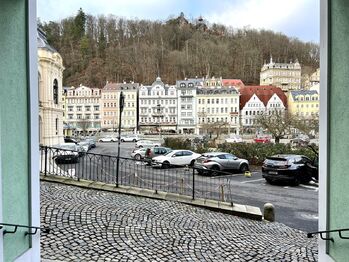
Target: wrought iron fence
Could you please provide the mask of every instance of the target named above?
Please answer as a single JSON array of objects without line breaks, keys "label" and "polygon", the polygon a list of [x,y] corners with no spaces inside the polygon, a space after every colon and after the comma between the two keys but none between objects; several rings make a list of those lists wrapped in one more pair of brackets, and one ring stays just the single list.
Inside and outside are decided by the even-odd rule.
[{"label": "wrought iron fence", "polygon": [[89,152],[85,153],[53,147],[40,147],[40,170],[43,175],[50,176],[50,175],[63,176],[78,180],[82,179],[85,180],[94,181],[123,186],[135,187],[152,190],[178,194],[189,196],[193,199],[200,198],[232,202],[232,188],[228,179],[223,176],[231,173],[216,171],[213,172],[209,171],[199,173],[197,168],[188,166],[178,166],[166,168],[160,168],[154,167],[146,161],[129,158],[119,157],[119,171],[117,174],[117,157],[112,155],[106,155]]}]

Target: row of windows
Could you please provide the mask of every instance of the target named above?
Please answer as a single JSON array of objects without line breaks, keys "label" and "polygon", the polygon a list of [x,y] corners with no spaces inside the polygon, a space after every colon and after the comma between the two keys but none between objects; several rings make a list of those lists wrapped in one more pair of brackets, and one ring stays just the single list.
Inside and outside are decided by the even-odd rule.
[{"label": "row of windows", "polygon": [[181,112],[181,116],[184,117],[189,117],[193,116],[192,112]]},{"label": "row of windows", "polygon": [[296,115],[299,116],[319,116],[319,113],[317,112],[296,112]]},{"label": "row of windows", "polygon": [[100,90],[90,91],[92,90],[88,90],[84,91],[68,91],[68,96],[89,96],[93,95],[98,96],[100,95]]},{"label": "row of windows", "polygon": [[[107,94],[103,94],[102,97],[102,98],[107,99],[117,99],[121,96],[120,95],[119,93],[115,93],[111,94],[105,93]],[[127,94],[123,93],[125,98],[126,99],[130,99],[134,100],[136,97],[136,95],[134,94]]]},{"label": "row of windows", "polygon": [[[104,104],[104,108],[109,107],[115,107],[113,108],[119,107],[119,104],[117,103],[104,103],[103,106]],[[135,103],[133,102],[127,102],[129,103],[124,103],[124,107],[130,107],[134,108],[135,107]]]},{"label": "row of windows", "polygon": [[66,101],[68,104],[88,104],[99,103],[99,99],[97,98],[67,98]]},{"label": "row of windows", "polygon": [[[114,120],[116,121],[112,120],[105,120],[103,121],[104,125],[116,125],[114,126],[118,125],[118,121]],[[123,119],[122,124],[127,125],[135,125],[135,121],[133,120],[124,120]]]},{"label": "row of windows", "polygon": [[[216,104],[214,103],[219,104],[228,104],[229,102],[229,98],[206,98],[208,99],[202,98],[204,99],[198,99],[198,104]],[[231,105],[233,103],[238,103],[238,98],[231,98],[230,101]]]},{"label": "row of windows", "polygon": [[159,112],[158,108],[140,108],[140,112],[143,114],[150,113],[155,113],[153,114],[160,113],[176,113],[176,107],[173,107],[169,108],[161,109]]},{"label": "row of windows", "polygon": [[140,105],[158,105],[158,104],[162,105],[166,104],[165,105],[171,104],[169,105],[174,105],[176,104],[176,100],[154,100],[156,99],[151,100],[147,99],[148,100],[142,99],[140,99]]},{"label": "row of windows", "polygon": [[[85,109],[85,111],[91,111],[92,107],[94,111],[99,111],[99,106],[83,106],[85,107],[81,106],[76,106],[76,110],[79,111],[83,111],[81,110]],[[68,111],[74,111],[74,106],[68,106]]]},{"label": "row of windows", "polygon": [[301,104],[300,105],[298,104],[295,106],[298,108],[304,108],[302,107],[310,108],[308,107],[314,108],[314,107],[318,108],[319,106],[319,104],[310,104],[312,105],[306,104],[305,105]]},{"label": "row of windows", "polygon": [[263,74],[263,77],[272,75],[283,76],[296,76],[300,77],[301,76],[301,72],[300,71],[280,70],[272,70],[274,71],[269,71]]},{"label": "row of windows", "polygon": [[[159,123],[159,118],[157,117],[141,117],[140,120],[141,123]],[[168,122],[175,123],[176,121],[176,117],[163,117],[162,119],[161,117],[160,123],[170,123]]]},{"label": "row of windows", "polygon": [[[100,118],[99,114],[93,114],[95,115],[88,114],[82,115],[84,114],[76,114],[76,119],[92,119],[93,116],[93,119],[98,119]],[[74,114],[68,114],[68,119],[74,119]]]},{"label": "row of windows", "polygon": [[[104,114],[104,116],[119,116],[119,112],[113,111],[105,111]],[[122,114],[124,116],[133,116],[137,115],[135,113],[135,111],[131,111],[125,110],[127,111],[123,111]]]},{"label": "row of windows", "polygon": [[[168,93],[167,93],[164,91],[153,91],[151,92],[151,96],[163,96],[167,95],[172,96],[176,95],[174,90],[172,90]],[[146,91],[142,91],[141,94],[141,96],[148,96],[148,92]]]},{"label": "row of windows", "polygon": [[224,122],[228,123],[229,120],[231,124],[232,123],[236,124],[238,123],[238,119],[237,117],[233,117],[227,118],[229,117],[225,117],[217,118],[219,117],[213,118],[215,117],[210,117],[204,118],[205,117],[201,118],[198,118],[199,123],[202,124],[207,123]]},{"label": "row of windows", "polygon": [[199,110],[199,112],[204,113],[209,113],[207,114],[214,113],[229,113],[233,112],[237,113],[238,111],[238,107],[231,107],[229,112],[229,108],[227,107],[213,108],[209,108],[202,107],[198,108]]},{"label": "row of windows", "polygon": [[295,100],[296,101],[305,101],[303,100],[308,101],[316,101],[318,100],[318,96],[312,96],[310,99],[310,96],[304,96],[306,97],[301,96],[297,96]]}]

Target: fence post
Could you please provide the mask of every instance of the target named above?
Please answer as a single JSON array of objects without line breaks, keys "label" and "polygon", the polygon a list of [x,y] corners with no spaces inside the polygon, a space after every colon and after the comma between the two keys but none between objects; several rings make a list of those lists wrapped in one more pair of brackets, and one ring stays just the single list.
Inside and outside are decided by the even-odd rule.
[{"label": "fence post", "polygon": [[45,157],[44,162],[44,174],[46,177],[47,173],[47,146],[45,146],[44,149],[45,154],[44,155],[44,159]]},{"label": "fence post", "polygon": [[192,200],[196,199],[195,198],[195,169],[196,168],[192,167],[193,171],[192,176]]}]

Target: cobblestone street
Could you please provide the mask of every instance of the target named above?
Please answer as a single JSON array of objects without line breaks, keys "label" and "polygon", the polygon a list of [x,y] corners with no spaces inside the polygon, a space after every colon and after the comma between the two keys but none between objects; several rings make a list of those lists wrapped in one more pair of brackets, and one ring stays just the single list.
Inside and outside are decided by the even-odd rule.
[{"label": "cobblestone street", "polygon": [[48,234],[41,233],[41,255],[43,260],[68,261],[317,261],[317,239],[306,239],[306,233],[292,229],[282,224],[251,220],[206,210],[174,202],[156,200],[81,188],[45,182],[41,182],[41,220],[42,226],[48,226],[53,230]]}]

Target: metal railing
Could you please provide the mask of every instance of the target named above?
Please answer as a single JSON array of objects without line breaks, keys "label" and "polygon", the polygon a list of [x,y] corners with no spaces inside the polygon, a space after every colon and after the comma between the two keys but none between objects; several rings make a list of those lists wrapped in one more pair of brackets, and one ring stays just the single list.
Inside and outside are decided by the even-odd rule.
[{"label": "metal railing", "polygon": [[112,155],[108,155],[93,153],[83,153],[78,156],[78,152],[51,147],[40,147],[40,170],[43,175],[48,176],[52,175],[68,177],[72,179],[81,180],[79,179],[101,182],[118,186],[125,186],[153,190],[155,193],[160,192],[166,192],[189,196],[193,199],[199,198],[215,200],[233,203],[232,198],[231,181],[223,176],[230,173],[206,170],[199,175],[198,168],[187,166],[172,166],[168,168],[159,168],[151,166],[146,160],[136,160],[131,158],[119,157],[119,172],[117,172],[117,157]]}]

